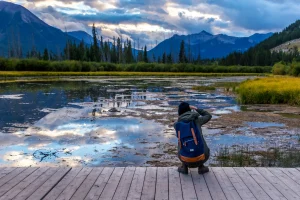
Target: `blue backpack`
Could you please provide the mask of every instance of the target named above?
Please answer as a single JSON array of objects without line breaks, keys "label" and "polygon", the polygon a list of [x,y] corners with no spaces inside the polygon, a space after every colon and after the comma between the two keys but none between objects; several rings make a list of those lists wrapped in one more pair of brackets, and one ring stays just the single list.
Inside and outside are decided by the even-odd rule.
[{"label": "blue backpack", "polygon": [[179,121],[181,122],[177,122],[176,126],[175,126],[177,138],[178,138],[179,154],[179,158],[182,162],[189,163],[193,163],[205,160],[204,147],[204,142],[200,134],[200,132],[197,126],[194,121],[187,122],[183,121]]}]

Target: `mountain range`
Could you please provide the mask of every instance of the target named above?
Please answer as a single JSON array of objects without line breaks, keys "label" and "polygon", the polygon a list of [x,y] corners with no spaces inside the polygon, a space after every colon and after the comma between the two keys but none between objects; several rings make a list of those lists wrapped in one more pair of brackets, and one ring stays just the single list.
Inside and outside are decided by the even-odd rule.
[{"label": "mountain range", "polygon": [[72,40],[79,43],[80,41],[73,37],[54,27],[50,26],[41,20],[28,10],[22,6],[8,2],[0,1],[0,55],[8,56],[8,51],[15,51],[20,48],[22,49],[22,56],[27,55],[25,54],[33,49],[42,52],[46,47],[55,54],[61,53],[66,44],[66,40]]},{"label": "mountain range", "polygon": [[165,52],[168,54],[172,53],[172,55],[179,55],[180,45],[181,41],[183,40],[185,44],[185,51],[187,56],[196,59],[200,53],[201,58],[220,58],[226,56],[230,53],[235,51],[239,51],[243,52],[247,50],[251,47],[257,44],[273,35],[273,33],[261,34],[255,34],[249,37],[235,37],[222,34],[213,35],[205,31],[203,31],[197,34],[187,35],[176,35],[164,41],[159,44],[149,52],[150,58],[154,56],[160,56]]},{"label": "mountain range", "polygon": [[[71,40],[78,44],[83,39],[88,46],[92,43],[92,36],[83,31],[76,31],[66,33],[45,23],[27,9],[19,5],[3,1],[0,1],[0,56],[7,56],[10,51],[18,51],[15,49],[22,49],[22,56],[33,49],[41,52],[46,48],[55,54],[61,53],[66,45],[67,40]],[[255,34],[249,37],[235,37],[222,34],[217,35],[213,35],[205,31],[203,31],[197,34],[187,35],[176,35],[159,43],[155,48],[151,49],[148,53],[150,60],[154,57],[162,56],[163,53],[172,54],[175,59],[179,53],[180,45],[182,39],[185,43],[186,54],[192,58],[197,58],[200,52],[201,58],[218,58],[223,57],[234,51],[245,51],[251,47],[270,37],[273,33],[261,34]]]}]

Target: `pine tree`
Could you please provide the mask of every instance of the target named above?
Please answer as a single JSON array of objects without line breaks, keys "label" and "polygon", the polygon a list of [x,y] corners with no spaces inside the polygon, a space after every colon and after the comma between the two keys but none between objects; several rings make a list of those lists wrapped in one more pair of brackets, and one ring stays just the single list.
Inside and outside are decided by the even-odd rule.
[{"label": "pine tree", "polygon": [[103,38],[101,35],[100,44],[100,51],[99,52],[100,56],[99,54],[100,60],[100,61],[104,62],[102,61],[106,62],[105,55],[105,51],[104,47],[105,49],[104,45]]},{"label": "pine tree", "polygon": [[111,62],[116,63],[117,63],[117,56],[116,45],[116,41],[114,36],[113,38],[113,45],[111,51]]},{"label": "pine tree", "polygon": [[48,50],[46,47],[44,50],[43,56],[43,60],[49,60],[49,55]]},{"label": "pine tree", "polygon": [[84,40],[82,40],[79,45],[78,50],[78,59],[82,61],[83,61],[86,54],[85,49]]},{"label": "pine tree", "polygon": [[159,56],[157,61],[158,63],[162,63],[161,57]]},{"label": "pine tree", "polygon": [[94,24],[93,23],[92,32],[93,40],[93,44],[91,50],[91,60],[94,61],[100,61],[99,48],[97,36],[97,32]]},{"label": "pine tree", "polygon": [[187,59],[185,55],[185,46],[184,48],[185,45],[183,39],[180,46],[179,58],[179,62],[182,63],[186,63]]},{"label": "pine tree", "polygon": [[121,63],[122,61],[122,50],[121,41],[119,37],[118,36],[117,43],[117,53],[118,63]]},{"label": "pine tree", "polygon": [[126,51],[125,50],[126,58],[126,63],[132,63],[133,61],[132,49],[131,40],[130,42],[127,38]]},{"label": "pine tree", "polygon": [[147,48],[147,47],[145,44],[143,56],[143,61],[146,63],[148,63]]},{"label": "pine tree", "polygon": [[162,63],[166,64],[167,62],[167,57],[165,52],[164,51],[162,58]]},{"label": "pine tree", "polygon": [[137,57],[138,61],[138,62],[142,62],[143,60],[143,51],[141,49],[138,53],[138,59]]},{"label": "pine tree", "polygon": [[170,53],[167,57],[167,63],[172,64],[173,62],[172,53]]}]

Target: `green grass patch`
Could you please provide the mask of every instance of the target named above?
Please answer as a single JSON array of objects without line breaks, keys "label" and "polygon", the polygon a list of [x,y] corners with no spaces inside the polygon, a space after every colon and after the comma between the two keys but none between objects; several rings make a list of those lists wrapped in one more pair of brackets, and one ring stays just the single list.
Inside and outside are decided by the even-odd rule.
[{"label": "green grass patch", "polygon": [[239,97],[239,101],[243,104],[281,104],[300,105],[300,78],[292,77],[269,77],[265,78],[260,78],[253,80],[249,80],[242,83],[239,87],[238,91]]}]

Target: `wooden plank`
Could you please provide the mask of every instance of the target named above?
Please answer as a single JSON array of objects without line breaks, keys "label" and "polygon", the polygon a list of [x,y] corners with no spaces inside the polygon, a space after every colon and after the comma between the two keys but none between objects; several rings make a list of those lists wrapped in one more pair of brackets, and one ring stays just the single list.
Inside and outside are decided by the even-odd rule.
[{"label": "wooden plank", "polygon": [[134,174],[132,182],[130,188],[127,198],[127,200],[140,200],[143,188],[144,181],[146,172],[146,168],[138,167],[137,167]]},{"label": "wooden plank", "polygon": [[[227,199],[217,180],[214,174],[215,173],[210,172],[205,174],[204,173],[204,177],[209,190],[212,197],[212,199],[217,200],[225,200]],[[212,168],[210,168],[210,171],[212,171]]]},{"label": "wooden plank", "polygon": [[0,188],[0,196],[2,196],[11,189],[18,184],[24,179],[31,174],[36,170],[39,168],[28,168],[21,173],[6,183],[1,187]]},{"label": "wooden plank", "polygon": [[270,182],[266,179],[254,168],[245,167],[245,169],[251,176],[260,186],[271,198],[271,199],[276,200],[281,200],[286,199]]},{"label": "wooden plank", "polygon": [[198,170],[191,170],[191,173],[195,189],[196,193],[198,198],[206,200],[212,200],[209,190],[207,186],[203,175],[199,175],[198,172]]},{"label": "wooden plank", "polygon": [[93,199],[98,200],[109,179],[111,175],[114,170],[114,168],[110,168],[106,167],[107,168],[104,168],[100,175],[92,187],[85,199],[89,199],[89,200]]},{"label": "wooden plank", "polygon": [[300,173],[297,169],[291,168],[280,168],[283,172],[296,182],[300,185]]},{"label": "wooden plank", "polygon": [[16,196],[22,191],[29,185],[33,182],[40,176],[48,170],[50,168],[44,167],[40,168],[39,168],[31,174],[25,179],[14,187],[8,192],[3,196],[0,199],[1,200],[10,200],[14,198]]},{"label": "wooden plank", "polygon": [[4,167],[0,167],[0,174],[7,169],[8,169],[10,168]]},{"label": "wooden plank", "polygon": [[77,175],[73,180],[63,191],[58,197],[57,200],[69,200],[80,186],[82,183],[90,173],[92,170],[92,168],[83,168]]},{"label": "wooden plank", "polygon": [[275,168],[269,168],[268,170],[280,180],[287,186],[295,192],[299,197],[300,200],[300,186],[294,181],[290,178],[284,173],[279,169]]},{"label": "wooden plank", "polygon": [[50,192],[53,187],[61,181],[66,174],[72,169],[70,168],[66,167],[64,168],[58,168],[58,171],[52,176],[28,198],[29,199],[35,200],[36,199],[41,199],[46,196],[48,192]]},{"label": "wooden plank", "polygon": [[14,170],[18,168],[12,168],[6,167],[8,168],[2,168],[0,172],[0,180],[3,176],[4,177],[8,174],[12,172]]},{"label": "wooden plank", "polygon": [[232,183],[243,200],[254,200],[256,199],[252,193],[249,189],[241,179],[238,175],[233,168],[223,168],[223,169],[225,173],[228,177],[229,179]]},{"label": "wooden plank", "polygon": [[5,176],[0,179],[0,187],[2,186],[12,179],[17,176],[22,172],[26,170],[28,168],[17,168],[14,170],[10,172],[12,173],[9,173]]},{"label": "wooden plank", "polygon": [[169,199],[172,200],[183,200],[181,184],[180,176],[177,170],[177,168],[173,167],[175,168],[170,168],[168,169],[169,173]]},{"label": "wooden plank", "polygon": [[56,199],[64,190],[74,179],[77,175],[82,169],[83,168],[72,168],[70,172],[52,189],[47,195],[44,199],[45,200],[49,200]]},{"label": "wooden plank", "polygon": [[245,184],[256,198],[256,199],[261,200],[271,200],[271,199],[268,195],[259,185],[248,173],[244,168],[239,168],[235,167],[234,169],[239,176],[243,181]]},{"label": "wooden plank", "polygon": [[135,171],[135,167],[126,167],[121,179],[118,187],[113,198],[115,200],[126,200],[128,195],[129,191],[133,178]]},{"label": "wooden plank", "polygon": [[258,172],[268,180],[274,187],[288,199],[297,199],[299,200],[299,196],[288,187],[282,182],[274,175],[267,169],[265,168],[256,168]]},{"label": "wooden plank", "polygon": [[223,191],[227,199],[237,200],[241,200],[241,198],[240,196],[231,182],[221,167],[214,167],[216,168],[212,168],[212,171],[216,177],[219,183],[219,184]]},{"label": "wooden plank", "polygon": [[22,200],[26,199],[35,191],[42,185],[54,174],[58,171],[58,168],[51,168],[48,170],[32,183],[21,192],[13,199],[16,200]]},{"label": "wooden plank", "polygon": [[111,200],[113,197],[118,186],[122,176],[125,169],[126,168],[120,167],[116,168],[115,169],[107,183],[99,199],[100,200]]},{"label": "wooden plank", "polygon": [[73,195],[71,199],[74,200],[80,200],[84,199],[99,176],[103,170],[103,168],[93,168],[91,172],[81,185],[77,190],[74,195]]},{"label": "wooden plank", "polygon": [[161,168],[161,167],[157,169],[157,181],[156,185],[155,200],[168,200],[168,195],[169,197],[168,190],[169,186],[168,185],[168,168]]},{"label": "wooden plank", "polygon": [[154,199],[155,197],[156,182],[157,168],[155,167],[147,167],[146,172],[143,188],[142,193],[141,200],[147,200]]},{"label": "wooden plank", "polygon": [[190,173],[186,175],[187,174],[181,174],[180,172],[179,176],[180,174],[181,188],[182,186],[183,198],[185,200],[197,200],[197,196],[193,182],[192,178]]}]

